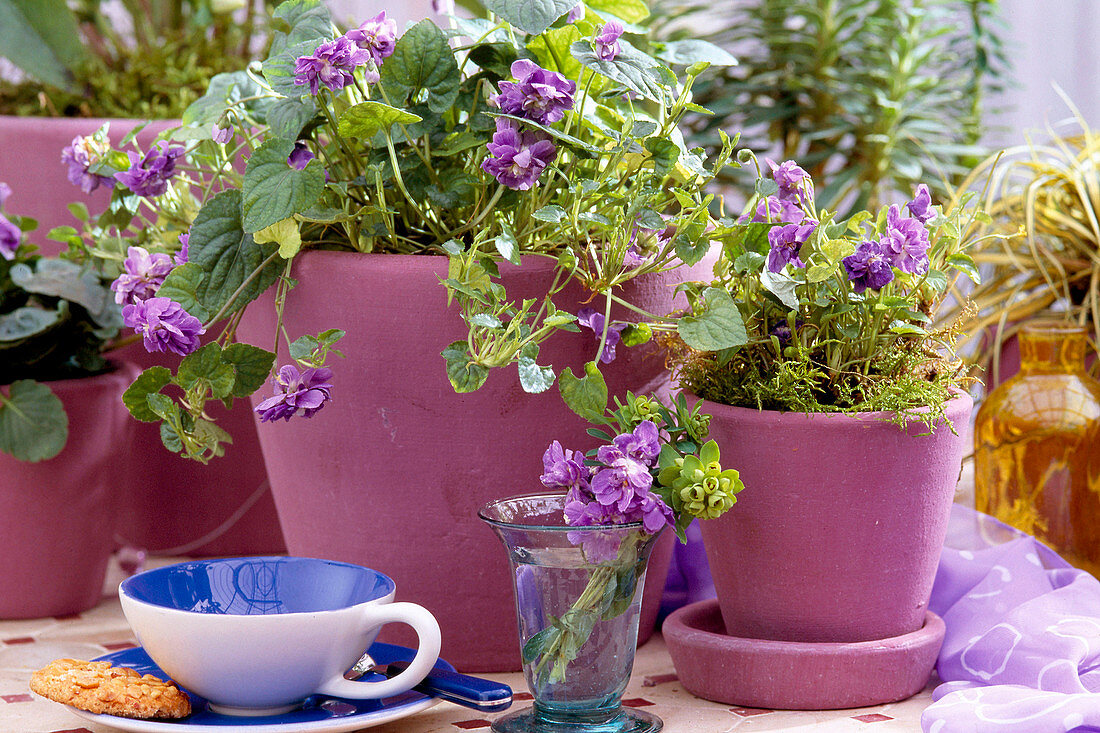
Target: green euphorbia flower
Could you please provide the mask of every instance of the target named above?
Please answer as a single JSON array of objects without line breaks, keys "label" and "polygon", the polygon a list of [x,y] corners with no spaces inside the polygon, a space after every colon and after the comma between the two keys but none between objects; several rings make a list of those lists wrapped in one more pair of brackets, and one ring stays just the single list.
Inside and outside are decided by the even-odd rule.
[{"label": "green euphorbia flower", "polygon": [[660,424],[661,418],[659,410],[660,405],[657,401],[645,396],[638,396],[627,403],[629,408],[628,415],[631,421],[635,423],[640,423],[647,420],[652,421],[656,424]]},{"label": "green euphorbia flower", "polygon": [[717,443],[712,440],[702,446],[698,455],[681,456],[669,446],[663,446],[659,459],[658,484],[670,489],[675,511],[684,513],[696,518],[707,519],[716,518],[736,504],[736,494],[745,488],[735,469],[723,470],[720,461],[720,453]]}]

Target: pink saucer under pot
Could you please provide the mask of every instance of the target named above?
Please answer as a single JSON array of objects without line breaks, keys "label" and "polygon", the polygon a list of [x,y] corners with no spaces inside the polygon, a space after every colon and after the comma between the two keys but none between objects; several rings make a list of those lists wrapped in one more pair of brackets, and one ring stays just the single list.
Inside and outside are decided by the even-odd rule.
[{"label": "pink saucer under pot", "polygon": [[924,625],[917,631],[886,639],[851,643],[836,642],[820,643],[778,641],[727,636],[717,600],[709,599],[679,609],[665,620],[662,631],[678,676],[686,691],[708,700],[756,708],[791,710],[820,710],[864,707],[903,700],[922,690],[930,678],[945,632],[945,624],[937,614],[926,612]]}]

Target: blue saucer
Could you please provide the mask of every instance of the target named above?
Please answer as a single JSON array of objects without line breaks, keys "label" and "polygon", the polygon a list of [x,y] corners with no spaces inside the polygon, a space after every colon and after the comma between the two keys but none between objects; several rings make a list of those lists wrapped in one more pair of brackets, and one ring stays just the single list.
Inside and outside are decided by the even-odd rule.
[{"label": "blue saucer", "polygon": [[[192,701],[192,715],[178,720],[138,720],[108,715],[95,714],[69,707],[75,714],[97,724],[140,733],[209,733],[211,729],[231,727],[249,733],[337,733],[356,730],[405,717],[435,705],[439,700],[414,691],[381,700],[358,700],[317,695],[308,698],[302,707],[284,714],[258,717],[243,717],[223,715],[209,710],[205,699],[182,688]],[[150,674],[165,680],[170,679],[150,658],[140,646],[97,657],[95,661],[106,661],[116,666],[128,667],[142,674]],[[374,643],[368,652],[378,665],[413,660],[415,650],[391,644]],[[455,668],[443,660],[438,660],[434,667],[453,672]],[[381,675],[365,675],[363,680],[384,679]]]}]

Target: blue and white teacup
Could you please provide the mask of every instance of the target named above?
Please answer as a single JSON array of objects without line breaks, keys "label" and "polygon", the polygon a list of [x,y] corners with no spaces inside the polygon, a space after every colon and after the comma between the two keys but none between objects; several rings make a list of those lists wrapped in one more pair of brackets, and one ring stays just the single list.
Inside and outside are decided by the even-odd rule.
[{"label": "blue and white teacup", "polygon": [[[441,640],[438,623],[428,610],[409,602],[394,602],[395,582],[380,572],[356,565],[308,558],[274,556],[200,560],[146,571],[123,581],[119,589],[123,611],[140,644],[157,665],[183,687],[207,699],[214,711],[234,715],[274,715],[293,709],[312,694],[319,694],[356,699],[377,699],[406,692],[426,676],[438,658]],[[408,669],[384,681],[350,681],[343,677],[373,642],[383,624],[401,622],[414,628],[420,644]]]}]

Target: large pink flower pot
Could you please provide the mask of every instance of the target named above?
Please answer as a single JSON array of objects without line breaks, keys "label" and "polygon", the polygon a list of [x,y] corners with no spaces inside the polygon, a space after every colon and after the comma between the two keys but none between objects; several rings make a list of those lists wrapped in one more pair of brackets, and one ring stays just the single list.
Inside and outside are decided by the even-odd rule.
[{"label": "large pink flower pot", "polygon": [[[242,401],[232,412],[217,404],[210,409],[235,437],[224,459],[207,466],[180,458],[162,447],[158,424],[138,424],[124,465],[119,465],[119,488],[124,496],[119,505],[115,533],[118,543],[133,545],[153,553],[209,555],[267,554],[285,550],[248,404]],[[93,213],[103,210],[110,198],[110,189],[102,186],[88,195],[68,181],[67,168],[61,161],[61,152],[76,136],[91,134],[108,121],[112,144],[117,145],[141,120],[0,116],[0,182],[8,182],[13,192],[5,207],[9,212],[34,218],[40,223],[30,240],[46,254],[57,254],[63,246],[45,238],[50,229],[61,225],[80,226],[66,207],[72,202],[84,202]],[[117,357],[146,367],[159,364],[175,368],[179,359],[148,355],[139,344],[122,351]],[[156,134],[177,123],[163,120],[150,123],[138,136],[139,145],[148,148]]]},{"label": "large pink flower pot", "polygon": [[54,458],[36,463],[22,462],[0,452],[0,584],[0,618],[30,618],[77,613],[95,605],[101,599],[107,564],[114,547],[112,532],[114,514],[122,499],[117,480],[119,465],[128,448],[133,423],[120,397],[137,373],[138,368],[128,365],[113,372],[88,378],[51,382],[47,384],[63,403],[69,418],[69,436],[65,448]]},{"label": "large pink flower pot", "polygon": [[[928,680],[943,634],[943,625],[927,607],[963,458],[972,400],[962,392],[948,403],[947,415],[959,434],[941,423],[929,435],[921,422],[898,428],[884,412],[855,415],[768,412],[703,402],[703,411],[712,415],[710,433],[720,446],[723,467],[739,469],[745,488],[732,510],[719,519],[701,522],[702,534],[718,602],[702,602],[676,612],[665,624],[666,640],[687,690],[709,699],[749,706],[802,709],[858,707],[902,699],[918,692]],[[829,684],[810,684],[820,678]]]},{"label": "large pink flower pot", "polygon": [[[287,545],[292,554],[337,559],[374,567],[396,579],[398,598],[422,604],[436,615],[443,630],[442,656],[467,672],[517,670],[521,667],[507,558],[493,535],[477,518],[477,509],[488,500],[540,489],[541,455],[553,439],[580,450],[596,445],[584,432],[588,426],[564,405],[556,388],[536,396],[522,392],[515,369],[493,374],[478,392],[456,395],[447,379],[441,350],[467,333],[454,305],[448,308],[440,280],[446,277],[447,261],[444,257],[358,254],[312,251],[297,258],[292,276],[299,282],[287,299],[283,321],[290,338],[336,326],[349,333],[336,347],[347,357],[330,362],[335,373],[332,402],[311,418],[260,425],[260,438]],[[612,394],[667,387],[663,359],[653,346],[620,349],[618,359],[604,369]],[[539,362],[579,372],[597,349],[592,332],[558,334],[544,347]],[[552,265],[533,262],[521,269],[505,266],[505,283],[511,298],[533,297],[548,286]],[[269,297],[249,309],[239,332],[256,343],[270,344],[276,319]],[[661,275],[634,287],[632,300],[659,313],[671,309],[672,275]],[[665,577],[658,571],[646,580],[649,603],[658,604]],[[381,638],[398,643],[411,643],[407,630],[388,626]],[[576,312],[580,292],[566,292],[557,304]],[[284,347],[278,363],[288,361]],[[267,387],[254,400],[270,395]]]}]

